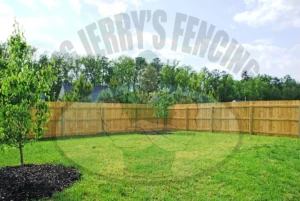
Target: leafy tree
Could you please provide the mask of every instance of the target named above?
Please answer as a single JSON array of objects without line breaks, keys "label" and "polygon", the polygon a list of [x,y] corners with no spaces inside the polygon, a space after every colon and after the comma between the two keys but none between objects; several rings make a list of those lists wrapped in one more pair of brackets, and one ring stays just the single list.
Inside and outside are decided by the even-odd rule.
[{"label": "leafy tree", "polygon": [[193,100],[190,93],[186,90],[184,92],[180,86],[178,86],[176,90],[173,94],[174,100],[176,104],[188,104],[193,103]]},{"label": "leafy tree", "polygon": [[67,84],[71,84],[73,79],[69,74],[70,70],[71,72],[71,67],[69,63],[69,59],[70,55],[57,52],[55,52],[51,55],[50,59],[47,55],[40,55],[39,59],[36,62],[36,66],[44,67],[48,66],[51,61],[54,61],[54,65],[52,65],[52,72],[54,77],[56,77],[56,78],[53,82],[50,93],[50,99],[47,99],[51,101],[56,101],[58,100],[58,96],[60,92],[63,83]]},{"label": "leafy tree", "polygon": [[163,89],[165,90],[160,90],[162,91],[152,93],[152,100],[151,100],[153,111],[154,109],[154,117],[156,117],[157,121],[156,120],[157,128],[157,133],[158,131],[158,122],[159,118],[164,117],[166,118],[168,115],[168,108],[173,105],[174,105],[175,102],[173,97],[170,93],[170,90],[168,89]]},{"label": "leafy tree", "polygon": [[83,70],[82,71],[83,74],[86,79],[95,86],[100,85],[104,85],[105,81],[104,80],[104,75],[107,65],[106,67],[107,63],[105,61],[105,57],[98,55],[95,56],[89,55],[88,56],[82,57]]},{"label": "leafy tree", "polygon": [[113,79],[110,85],[111,86],[115,87],[122,86],[127,86],[128,90],[129,90],[133,82],[134,75],[134,71],[135,63],[133,59],[129,57],[123,56],[122,56],[113,62],[114,67],[113,70],[113,74],[115,78],[116,79]]},{"label": "leafy tree", "polygon": [[102,74],[102,80],[101,85],[107,85],[109,84],[113,74],[113,68],[112,70],[111,62],[109,61],[107,57],[101,57]]},{"label": "leafy tree", "polygon": [[64,97],[63,96],[63,101],[74,102],[90,102],[92,101],[91,94],[93,90],[93,85],[86,80],[86,79],[82,74],[77,81],[76,79],[76,81],[71,92],[66,93]]},{"label": "leafy tree", "polygon": [[169,88],[171,92],[175,91],[177,86],[175,76],[176,78],[176,67],[177,67],[179,63],[177,61],[173,61],[173,62],[171,65],[169,61],[164,65],[164,66],[161,72],[161,76],[160,74],[161,80],[161,88]]},{"label": "leafy tree", "polygon": [[162,69],[164,64],[163,63],[159,58],[155,58],[150,64],[156,71],[157,78],[158,88],[161,84],[161,73],[160,73]]},{"label": "leafy tree", "polygon": [[154,58],[156,59],[152,59],[154,60],[149,64],[154,67],[157,73],[159,74],[159,73],[162,69],[163,68],[163,64],[159,58]]},{"label": "leafy tree", "polygon": [[242,80],[248,81],[250,78],[250,73],[249,75],[248,71],[245,70],[243,71],[241,76]]},{"label": "leafy tree", "polygon": [[53,58],[49,58],[47,54],[43,54],[39,56],[39,57],[34,63],[34,65],[35,71],[39,71],[43,69],[48,67],[50,64],[52,68],[52,74],[55,78],[53,81],[49,95],[46,100],[49,101],[56,101],[58,97],[61,87],[62,83],[62,79],[61,72],[59,68],[57,68],[57,63],[55,63],[55,59]]},{"label": "leafy tree", "polygon": [[[16,21],[14,25],[14,30],[8,41],[7,66],[1,71],[0,78],[0,146],[8,145],[19,149],[21,165],[24,165],[23,152],[23,148],[26,143],[37,139],[43,135],[46,130],[46,124],[49,119],[49,105],[41,99],[42,95],[48,95],[53,80],[50,63],[47,67],[42,68],[39,70],[35,70],[32,58],[33,51],[26,42],[24,35],[20,29],[19,25]],[[5,58],[1,57],[3,63]]]},{"label": "leafy tree", "polygon": [[284,100],[300,100],[300,84],[295,81],[290,75],[286,75],[282,80],[282,84],[283,88],[282,91],[282,95]]},{"label": "leafy tree", "polygon": [[102,90],[99,95],[97,99],[97,102],[106,103],[117,103],[119,102],[116,98],[112,90],[108,88],[109,89]]},{"label": "leafy tree", "polygon": [[234,100],[235,95],[234,86],[235,84],[233,79],[232,76],[223,71],[224,72],[221,72],[219,80],[219,83],[216,90],[216,100],[220,101],[221,102],[230,102],[233,100]]},{"label": "leafy tree", "polygon": [[156,91],[157,91],[158,87],[158,77],[156,69],[151,65],[148,65],[145,70],[141,78],[141,90],[145,91],[146,93],[150,93]]},{"label": "leafy tree", "polygon": [[179,86],[183,89],[187,90],[186,89],[188,88],[190,76],[191,71],[191,67],[189,66],[184,66],[176,68],[175,73],[175,82],[176,87]]},{"label": "leafy tree", "polygon": [[147,62],[146,62],[145,58],[141,57],[137,57],[135,60],[134,70],[133,75],[133,89],[135,90],[139,84],[140,79],[144,70],[147,66]]}]

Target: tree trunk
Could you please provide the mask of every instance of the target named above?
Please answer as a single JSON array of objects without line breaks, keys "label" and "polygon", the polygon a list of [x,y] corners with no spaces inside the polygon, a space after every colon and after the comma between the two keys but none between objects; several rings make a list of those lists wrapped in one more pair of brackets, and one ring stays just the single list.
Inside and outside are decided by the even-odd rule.
[{"label": "tree trunk", "polygon": [[21,143],[22,142],[19,142],[19,146],[20,156],[20,161],[22,167],[24,165],[23,154],[23,147]]}]

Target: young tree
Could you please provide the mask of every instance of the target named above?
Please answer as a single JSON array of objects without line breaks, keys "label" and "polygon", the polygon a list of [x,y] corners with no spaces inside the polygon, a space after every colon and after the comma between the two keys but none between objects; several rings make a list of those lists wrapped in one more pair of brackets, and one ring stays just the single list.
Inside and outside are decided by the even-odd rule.
[{"label": "young tree", "polygon": [[174,99],[172,95],[171,96],[170,91],[169,89],[165,89],[158,92],[154,92],[152,95],[152,100],[151,100],[153,111],[154,109],[154,117],[156,117],[157,121],[156,120],[157,128],[157,134],[158,132],[158,122],[159,118],[164,117],[166,118],[168,115],[168,108],[174,104]]},{"label": "young tree", "polygon": [[[46,130],[46,124],[49,119],[49,105],[42,99],[42,95],[47,96],[50,90],[53,79],[50,65],[39,70],[35,70],[32,60],[32,49],[26,42],[24,35],[20,29],[18,24],[16,21],[14,25],[14,30],[8,41],[8,57],[7,64],[0,74],[0,147],[7,145],[19,148],[21,166],[24,165],[23,150],[25,143],[35,140],[43,135]],[[2,60],[6,58],[1,58]]]}]

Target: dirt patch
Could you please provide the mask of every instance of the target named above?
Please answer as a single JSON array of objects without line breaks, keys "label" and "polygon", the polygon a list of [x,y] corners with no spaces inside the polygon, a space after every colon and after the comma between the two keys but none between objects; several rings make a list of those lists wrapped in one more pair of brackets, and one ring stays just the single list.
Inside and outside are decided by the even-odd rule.
[{"label": "dirt patch", "polygon": [[0,200],[12,200],[16,201],[25,200],[38,199],[46,197],[51,197],[53,193],[61,191],[66,188],[72,185],[76,180],[80,179],[80,173],[74,168],[66,167],[59,165],[54,165],[46,164],[44,165],[29,165],[12,167],[8,167],[0,168]]}]

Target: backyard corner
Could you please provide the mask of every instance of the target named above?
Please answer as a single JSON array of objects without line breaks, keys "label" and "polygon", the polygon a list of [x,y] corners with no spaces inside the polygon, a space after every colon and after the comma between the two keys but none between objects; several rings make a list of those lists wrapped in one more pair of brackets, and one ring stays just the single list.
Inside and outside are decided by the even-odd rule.
[{"label": "backyard corner", "polygon": [[243,0],[238,3],[233,1],[172,1],[172,5],[166,1],[158,0],[71,0],[67,1],[49,0],[0,0],[0,19],[1,23],[0,44],[0,201],[49,200],[53,201],[152,200],[289,200],[300,200],[300,78],[299,69],[300,41],[300,6],[299,1]]}]

